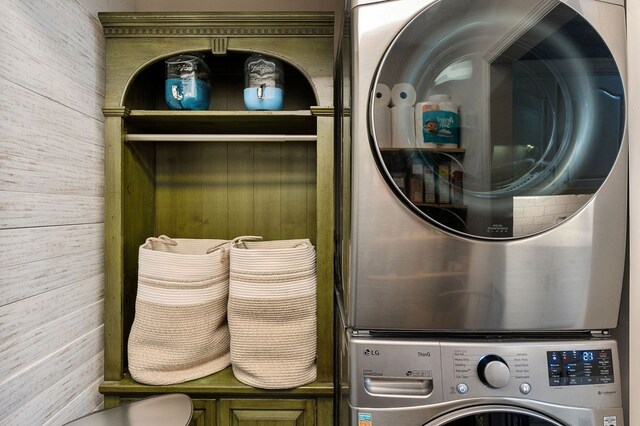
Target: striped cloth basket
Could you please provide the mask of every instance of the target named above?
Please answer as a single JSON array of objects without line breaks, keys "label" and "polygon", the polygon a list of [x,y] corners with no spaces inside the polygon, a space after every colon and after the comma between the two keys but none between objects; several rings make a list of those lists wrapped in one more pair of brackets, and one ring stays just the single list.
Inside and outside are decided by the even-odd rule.
[{"label": "striped cloth basket", "polygon": [[229,251],[230,241],[205,239],[171,239],[165,236],[149,238],[139,249],[138,285],[134,320],[128,342],[128,358],[130,375],[137,381],[145,384],[162,385],[178,383],[206,376],[226,368],[230,363],[230,338],[226,317],[229,277]]},{"label": "striped cloth basket", "polygon": [[272,241],[251,241],[252,237],[239,237],[233,241],[230,251],[230,284],[228,308],[228,316],[231,335],[231,361],[234,374],[239,381],[254,387],[268,389],[289,389],[315,381],[317,344],[316,283],[315,249],[308,239]]}]

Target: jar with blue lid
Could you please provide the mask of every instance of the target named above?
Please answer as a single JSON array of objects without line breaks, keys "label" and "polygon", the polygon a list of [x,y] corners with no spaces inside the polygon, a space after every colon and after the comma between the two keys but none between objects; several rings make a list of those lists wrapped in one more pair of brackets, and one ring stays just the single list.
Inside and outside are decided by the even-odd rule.
[{"label": "jar with blue lid", "polygon": [[210,71],[207,65],[200,57],[192,55],[179,55],[165,60],[166,68],[165,93],[165,100],[170,110],[209,110],[211,94],[210,77]]},{"label": "jar with blue lid", "polygon": [[244,69],[245,75],[244,103],[247,110],[269,110],[273,111],[282,110],[284,105],[284,74],[282,65],[279,60],[259,54],[252,54],[245,62]]}]

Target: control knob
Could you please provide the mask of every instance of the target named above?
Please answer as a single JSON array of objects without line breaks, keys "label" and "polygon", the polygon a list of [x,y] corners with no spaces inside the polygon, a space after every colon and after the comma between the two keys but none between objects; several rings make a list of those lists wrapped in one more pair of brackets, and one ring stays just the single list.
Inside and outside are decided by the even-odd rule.
[{"label": "control knob", "polygon": [[496,355],[487,355],[480,360],[477,369],[478,376],[482,383],[492,388],[498,389],[504,387],[509,382],[510,376],[510,371],[506,362],[500,357]]}]

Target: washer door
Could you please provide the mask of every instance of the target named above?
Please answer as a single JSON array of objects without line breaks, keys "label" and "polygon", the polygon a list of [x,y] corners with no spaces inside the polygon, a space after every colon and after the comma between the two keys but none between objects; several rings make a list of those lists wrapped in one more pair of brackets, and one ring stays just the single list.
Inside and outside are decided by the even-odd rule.
[{"label": "washer door", "polygon": [[493,405],[487,406],[473,407],[455,411],[440,417],[424,425],[427,426],[476,426],[480,425],[485,426],[562,426],[562,424],[544,415],[526,409],[504,406]]},{"label": "washer door", "polygon": [[598,191],[615,165],[622,144],[625,121],[625,103],[621,76],[613,56],[605,42],[587,20],[572,8],[557,0],[447,0],[432,2],[409,22],[390,45],[377,71],[370,98],[369,121],[373,151],[382,174],[399,199],[425,220],[454,233],[485,239],[510,239],[530,236],[558,225],[579,211]]}]

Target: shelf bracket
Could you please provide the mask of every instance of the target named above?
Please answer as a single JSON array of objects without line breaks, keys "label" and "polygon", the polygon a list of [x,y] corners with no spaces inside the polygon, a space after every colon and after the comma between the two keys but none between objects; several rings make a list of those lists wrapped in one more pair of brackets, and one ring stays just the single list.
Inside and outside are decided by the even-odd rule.
[{"label": "shelf bracket", "polygon": [[211,50],[212,54],[217,55],[224,55],[227,53],[228,39],[227,37],[217,37],[215,38],[211,38]]}]

